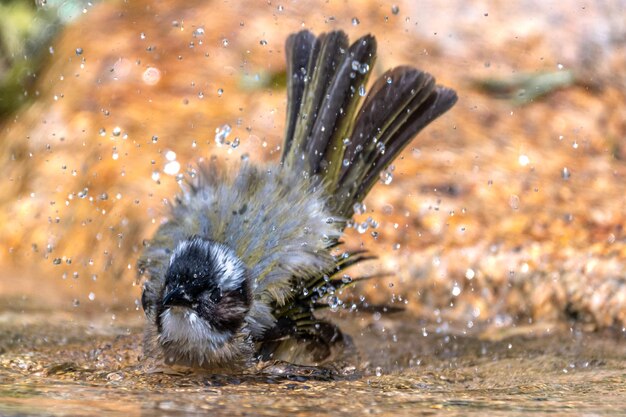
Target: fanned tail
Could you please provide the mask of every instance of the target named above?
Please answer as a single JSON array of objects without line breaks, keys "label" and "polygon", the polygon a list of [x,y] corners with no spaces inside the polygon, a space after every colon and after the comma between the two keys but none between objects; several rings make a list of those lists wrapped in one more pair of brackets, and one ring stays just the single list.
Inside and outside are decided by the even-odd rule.
[{"label": "fanned tail", "polygon": [[286,46],[288,63],[288,106],[286,135],[282,161],[290,167],[312,176],[318,176],[331,196],[331,209],[341,218],[351,218],[354,204],[363,200],[376,182],[380,174],[424,127],[451,108],[457,100],[455,91],[435,85],[435,79],[429,74],[408,66],[398,67],[388,71],[373,84],[361,108],[357,111],[359,100],[365,94],[367,81],[376,57],[376,39],[370,35],[364,36],[348,47],[348,38],[344,32],[337,31],[315,37],[307,30],[289,36]]},{"label": "fanned tail", "polygon": [[[414,68],[403,66],[388,71],[373,84],[361,107],[357,110],[360,99],[365,95],[367,81],[376,57],[376,39],[368,34],[350,45],[345,32],[337,31],[316,37],[306,30],[289,36],[286,44],[288,85],[288,102],[286,132],[282,161],[286,167],[311,177],[317,177],[328,193],[327,207],[339,218],[345,220],[352,217],[354,204],[362,201],[378,179],[380,174],[398,155],[418,132],[453,106],[458,98],[453,90],[438,86],[431,75]],[[386,274],[349,278],[344,272],[353,265],[374,258],[361,250],[338,255],[333,269],[319,271],[306,277],[293,277],[293,298],[290,303],[273,305],[273,312],[277,324],[265,334],[259,349],[260,356],[266,360],[279,358],[298,363],[307,355],[316,363],[329,360],[335,347],[346,348],[350,343],[337,327],[316,317],[317,310],[340,305],[336,295],[341,289],[362,280],[380,277]],[[340,241],[332,241],[329,248],[340,245]]]}]

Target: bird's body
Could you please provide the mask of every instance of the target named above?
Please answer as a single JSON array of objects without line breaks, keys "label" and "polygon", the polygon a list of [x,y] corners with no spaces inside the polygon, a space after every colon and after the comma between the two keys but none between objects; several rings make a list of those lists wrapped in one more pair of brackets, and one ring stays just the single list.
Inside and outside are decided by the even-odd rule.
[{"label": "bird's body", "polygon": [[457,98],[453,91],[435,86],[432,76],[412,68],[402,67],[389,71],[374,84],[358,114],[356,107],[375,57],[376,40],[368,35],[349,46],[344,32],[334,32],[317,37],[303,30],[287,40],[289,96],[287,130],[282,160],[274,164],[256,165],[243,161],[233,174],[224,172],[215,161],[202,163],[185,191],[177,198],[167,222],[161,226],[140,257],[139,269],[149,277],[144,284],[142,303],[147,317],[145,353],[168,363],[193,367],[218,368],[246,366],[259,359],[281,359],[302,363],[319,363],[329,359],[333,350],[341,350],[345,340],[337,327],[316,317],[316,310],[326,305],[346,282],[337,277],[344,269],[366,257],[359,252],[339,256],[333,254],[355,203],[361,202],[380,174],[418,131],[453,105]]},{"label": "bird's body", "polygon": [[[244,163],[235,177],[220,173],[214,163],[201,165],[196,186],[181,196],[173,209],[171,220],[162,227],[144,253],[144,258],[150,258],[149,274],[153,277],[163,277],[162,271],[168,266],[174,249],[191,236],[199,236],[233,249],[237,258],[249,267],[254,296],[241,338],[251,344],[256,339],[261,341],[264,331],[273,326],[275,319],[269,306],[273,303],[283,304],[293,296],[291,278],[295,276],[306,277],[307,271],[330,270],[334,268],[335,261],[327,247],[340,236],[342,223],[326,209],[323,189],[312,186],[312,181],[276,164],[261,166]],[[212,362],[212,349],[195,349],[192,343],[173,345],[174,356],[191,355],[196,363]],[[145,283],[144,292],[146,298],[157,298],[164,284],[163,280],[153,279]],[[232,359],[238,356],[237,348],[214,355],[221,359]],[[145,309],[149,318],[155,318],[157,303],[151,303],[152,309]],[[151,334],[147,342],[152,345],[160,336]],[[150,349],[158,353],[159,342]],[[289,204],[275,204],[278,199]],[[160,340],[169,338],[161,335]],[[204,352],[210,356],[203,358]]]}]

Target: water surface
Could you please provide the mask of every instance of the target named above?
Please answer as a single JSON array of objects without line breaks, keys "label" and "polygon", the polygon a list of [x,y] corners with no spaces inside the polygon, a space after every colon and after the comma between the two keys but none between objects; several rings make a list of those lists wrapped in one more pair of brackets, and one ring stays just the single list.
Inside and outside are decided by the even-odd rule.
[{"label": "water surface", "polygon": [[303,369],[282,371],[280,366],[243,375],[172,375],[164,373],[146,373],[147,366],[141,359],[141,329],[143,322],[140,312],[99,314],[88,318],[64,311],[13,310],[9,308],[0,313],[0,416],[33,416],[143,415],[170,416],[204,414],[231,416],[272,415],[316,416],[321,414],[430,415],[445,411],[445,415],[617,415],[626,413],[626,338],[623,331],[589,333],[563,326],[540,325],[502,328],[484,325],[469,330],[448,324],[424,323],[413,317],[401,314],[380,318],[368,315],[349,315],[341,319],[342,327],[352,334],[360,354],[359,367],[342,375],[325,370]]}]

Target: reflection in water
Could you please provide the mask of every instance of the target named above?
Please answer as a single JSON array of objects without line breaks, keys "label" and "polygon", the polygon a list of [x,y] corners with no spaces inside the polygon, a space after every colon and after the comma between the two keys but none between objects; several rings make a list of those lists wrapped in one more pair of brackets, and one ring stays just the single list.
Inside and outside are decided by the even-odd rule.
[{"label": "reflection in water", "polygon": [[300,415],[319,415],[320,411],[339,414],[353,412],[387,415],[430,414],[442,408],[452,415],[508,415],[526,413],[569,415],[573,413],[617,414],[626,412],[623,396],[625,392],[626,342],[623,333],[589,334],[566,328],[543,326],[493,329],[476,326],[471,331],[418,322],[413,318],[399,315],[379,318],[353,315],[341,320],[342,327],[352,334],[360,352],[360,365],[355,372],[344,375],[309,368],[289,369],[279,366],[243,375],[207,375],[154,372],[150,365],[141,361],[141,313],[117,314],[115,320],[82,319],[59,312],[3,312],[0,319],[0,415],[95,415],[156,415],[171,416],[210,412],[220,415],[283,415],[296,412]]}]

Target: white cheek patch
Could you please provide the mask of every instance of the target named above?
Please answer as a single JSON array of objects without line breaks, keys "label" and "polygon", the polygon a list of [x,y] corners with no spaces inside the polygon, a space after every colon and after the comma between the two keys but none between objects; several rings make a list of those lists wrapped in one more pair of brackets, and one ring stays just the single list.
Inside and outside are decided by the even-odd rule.
[{"label": "white cheek patch", "polygon": [[211,254],[219,268],[218,277],[218,286],[224,291],[235,290],[241,288],[246,278],[246,268],[242,261],[226,246],[219,244],[214,244],[210,246]]},{"label": "white cheek patch", "polygon": [[183,307],[167,308],[161,315],[161,324],[162,330],[159,336],[161,343],[171,342],[176,344],[177,348],[184,352],[205,354],[207,352],[220,349],[229,339],[232,334],[215,330],[211,325],[197,315],[193,310]]}]

